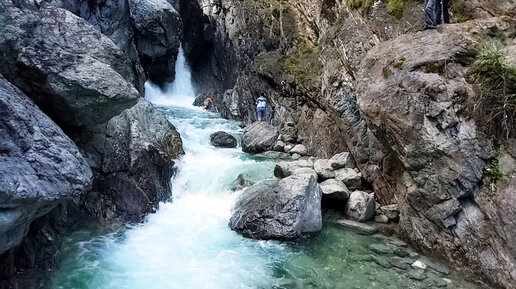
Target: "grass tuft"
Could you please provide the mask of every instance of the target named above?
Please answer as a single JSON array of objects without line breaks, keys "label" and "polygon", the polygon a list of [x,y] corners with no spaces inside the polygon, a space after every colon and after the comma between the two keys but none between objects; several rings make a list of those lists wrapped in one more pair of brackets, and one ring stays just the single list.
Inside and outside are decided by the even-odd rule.
[{"label": "grass tuft", "polygon": [[406,4],[406,0],[390,0],[387,2],[387,6],[388,12],[399,20],[403,18],[403,16]]},{"label": "grass tuft", "polygon": [[481,84],[482,88],[481,94],[474,104],[474,113],[482,124],[487,128],[488,132],[497,137],[503,136],[507,138],[515,135],[516,105],[516,66],[509,64],[507,60],[507,49],[505,43],[499,40],[495,40],[486,43],[481,47],[480,52],[472,66],[476,80]]}]

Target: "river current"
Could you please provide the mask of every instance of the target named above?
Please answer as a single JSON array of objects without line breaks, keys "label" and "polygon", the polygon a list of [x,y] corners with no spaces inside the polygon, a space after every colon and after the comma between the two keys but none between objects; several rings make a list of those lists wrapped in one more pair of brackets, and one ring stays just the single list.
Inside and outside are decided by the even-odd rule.
[{"label": "river current", "polygon": [[173,181],[172,189],[173,199],[160,205],[159,211],[148,216],[145,223],[128,225],[122,227],[100,226],[88,226],[76,231],[65,240],[58,266],[51,274],[47,288],[147,289],[170,288],[184,289],[297,288],[435,288],[441,286],[452,288],[477,288],[454,273],[444,276],[428,272],[422,280],[415,278],[412,269],[387,268],[372,260],[373,253],[368,245],[387,242],[382,236],[361,236],[345,230],[334,222],[341,215],[333,212],[324,212],[324,226],[321,235],[293,242],[259,241],[245,239],[229,229],[228,224],[234,199],[240,192],[231,190],[232,184],[239,174],[244,174],[254,182],[265,181],[273,178],[274,160],[260,159],[243,153],[240,148],[232,149],[218,149],[209,145],[209,135],[220,129],[240,138],[242,131],[238,123],[222,119],[219,115],[193,107],[194,93],[184,56],[180,53],[176,66],[176,82],[166,87],[163,91],[150,83],[146,83],[146,99],[165,112],[182,136],[185,154],[178,163],[178,172]]}]

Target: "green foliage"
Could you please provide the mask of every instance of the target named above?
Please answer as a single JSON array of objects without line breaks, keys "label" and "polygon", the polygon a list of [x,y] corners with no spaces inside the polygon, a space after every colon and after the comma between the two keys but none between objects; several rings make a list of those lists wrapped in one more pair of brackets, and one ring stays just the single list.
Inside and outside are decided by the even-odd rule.
[{"label": "green foliage", "polygon": [[357,9],[361,8],[366,9],[370,7],[376,1],[374,0],[346,0],[346,4],[349,5],[347,6],[353,9]]},{"label": "green foliage", "polygon": [[403,16],[406,4],[406,0],[389,0],[387,3],[387,8],[389,13],[398,19],[401,19]]},{"label": "green foliage", "polygon": [[507,138],[515,134],[514,122],[516,117],[516,67],[507,63],[507,51],[505,43],[499,40],[495,40],[486,43],[481,47],[480,52],[472,66],[475,75],[477,80],[482,85],[482,92],[475,104],[475,116],[481,116],[480,122],[487,126],[488,132],[494,134],[494,136],[499,137],[503,135]]},{"label": "green foliage", "polygon": [[451,1],[450,11],[451,17],[451,21],[454,23],[460,23],[468,21],[473,19],[473,11],[469,8],[465,2],[461,1]]},{"label": "green foliage", "polygon": [[485,175],[493,181],[497,181],[501,179],[503,176],[503,174],[500,168],[500,162],[498,157],[488,161],[484,169],[485,171]]},{"label": "green foliage", "polygon": [[317,59],[317,53],[316,48],[310,43],[305,40],[300,40],[289,56],[284,60],[283,65],[284,70],[288,73],[295,76],[297,80],[306,85],[310,73],[315,75],[319,72],[320,65]]}]

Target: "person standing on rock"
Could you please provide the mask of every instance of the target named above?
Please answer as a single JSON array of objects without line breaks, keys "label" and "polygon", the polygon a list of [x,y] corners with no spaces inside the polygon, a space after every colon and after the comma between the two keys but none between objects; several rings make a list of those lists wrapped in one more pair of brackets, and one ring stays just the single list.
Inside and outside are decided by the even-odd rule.
[{"label": "person standing on rock", "polygon": [[265,119],[266,107],[266,99],[263,95],[259,97],[258,98],[256,101],[256,107],[257,111],[258,121],[262,121]]},{"label": "person standing on rock", "polygon": [[450,23],[449,16],[449,0],[442,0],[440,4],[438,6],[437,4],[436,15],[436,25],[439,25],[443,23],[445,24],[449,24]]},{"label": "person standing on rock", "polygon": [[441,6],[441,4],[440,0],[425,0],[424,5],[424,30],[436,29],[438,24],[437,21],[437,12],[441,10],[440,4]]}]

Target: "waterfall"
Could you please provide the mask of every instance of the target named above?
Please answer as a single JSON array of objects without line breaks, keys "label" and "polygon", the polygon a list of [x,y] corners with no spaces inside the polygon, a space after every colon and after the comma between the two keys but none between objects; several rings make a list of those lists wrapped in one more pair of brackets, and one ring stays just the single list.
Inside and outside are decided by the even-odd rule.
[{"label": "waterfall", "polygon": [[162,90],[159,86],[148,81],[145,84],[145,99],[154,104],[160,106],[177,106],[188,107],[192,106],[196,96],[191,79],[191,72],[185,57],[183,48],[180,46],[175,66],[175,81],[172,83],[166,83]]}]

